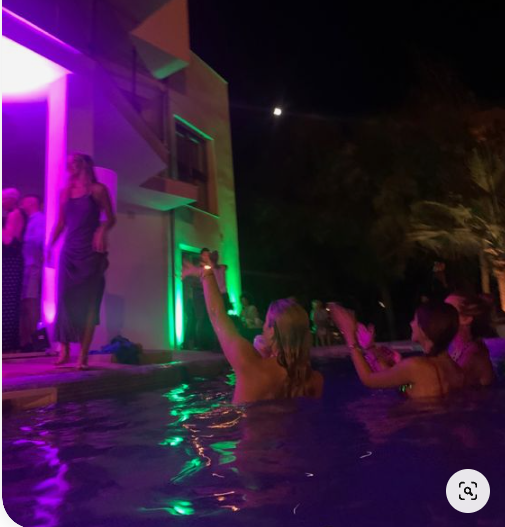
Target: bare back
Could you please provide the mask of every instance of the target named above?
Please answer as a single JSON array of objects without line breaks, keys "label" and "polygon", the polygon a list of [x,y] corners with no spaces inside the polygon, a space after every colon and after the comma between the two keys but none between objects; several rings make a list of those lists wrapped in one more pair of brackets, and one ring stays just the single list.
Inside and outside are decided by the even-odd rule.
[{"label": "bare back", "polygon": [[[286,369],[279,365],[276,358],[272,357],[268,358],[261,358],[248,342],[246,343],[251,347],[255,357],[247,361],[242,367],[236,368],[236,375],[237,381],[233,398],[233,403],[237,404],[251,402],[284,398],[284,388],[287,377],[287,373]],[[307,397],[318,398],[322,396],[324,381],[323,376],[318,372],[311,370],[310,376],[306,384],[305,391]]]},{"label": "bare back", "polygon": [[451,359],[447,353],[443,353],[436,357],[418,357],[405,360],[411,361],[415,367],[411,370],[416,372],[413,377],[411,386],[406,392],[409,397],[437,397],[445,395],[464,386],[464,374],[461,368]]},{"label": "bare back", "polygon": [[495,376],[488,349],[484,342],[480,341],[476,341],[469,345],[456,363],[462,368],[465,375],[465,381],[468,386],[489,386],[494,382]]}]

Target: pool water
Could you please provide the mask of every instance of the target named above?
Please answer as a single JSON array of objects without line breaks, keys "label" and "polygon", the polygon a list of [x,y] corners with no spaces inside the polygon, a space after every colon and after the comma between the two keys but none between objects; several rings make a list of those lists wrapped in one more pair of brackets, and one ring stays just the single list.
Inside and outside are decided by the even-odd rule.
[{"label": "pool water", "polygon": [[[172,389],[75,404],[68,403],[7,416],[3,424],[3,500],[10,517],[21,526],[123,527],[192,526],[388,526],[462,526],[503,527],[505,523],[505,388],[502,383],[491,389],[463,393],[444,401],[409,402],[393,391],[370,391],[360,385],[349,361],[333,359],[316,364],[327,380],[322,401],[301,400],[263,403],[239,408],[229,405],[234,381],[232,373],[216,380],[199,379]],[[451,508],[445,496],[446,483],[455,471],[470,468],[483,472],[490,484],[491,496],[487,505],[475,514],[462,514]]]}]

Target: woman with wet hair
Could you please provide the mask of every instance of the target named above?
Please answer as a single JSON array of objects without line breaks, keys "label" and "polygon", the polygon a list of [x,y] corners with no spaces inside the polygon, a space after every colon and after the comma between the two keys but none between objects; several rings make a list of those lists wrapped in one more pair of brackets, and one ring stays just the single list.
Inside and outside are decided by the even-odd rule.
[{"label": "woman with wet hair", "polygon": [[459,323],[457,310],[448,304],[439,302],[427,302],[418,308],[411,324],[412,330],[412,340],[419,343],[423,349],[424,356],[403,359],[393,366],[379,371],[373,371],[364,356],[364,350],[358,345],[357,322],[353,313],[335,304],[331,304],[330,311],[334,321],[343,334],[350,349],[352,359],[359,377],[364,385],[371,388],[398,388],[411,398],[444,396],[464,386],[464,372],[450,357],[448,351],[451,342],[457,334]]},{"label": "woman with wet hair", "polygon": [[309,318],[304,309],[294,301],[282,299],[272,303],[269,308],[263,330],[263,338],[271,353],[267,358],[263,358],[254,348],[252,344],[241,336],[231,318],[227,315],[212,267],[208,264],[201,269],[186,262],[184,266],[183,277],[198,276],[202,281],[208,314],[225,355],[236,374],[236,384],[233,403],[248,403],[262,400],[301,397],[321,397],[323,388],[323,375],[311,369],[310,358],[311,338]]},{"label": "woman with wet hair", "polygon": [[[97,181],[91,157],[85,154],[72,154],[68,160],[67,168],[69,175],[68,185],[61,191],[59,217],[51,237],[48,257],[50,261],[52,248],[63,232],[66,231],[65,241],[61,252],[59,266],[57,314],[55,324],[55,340],[61,343],[60,356],[56,364],[62,365],[70,361],[70,343],[79,343],[81,347],[78,365],[78,369],[87,369],[88,353],[93,337],[95,328],[99,323],[99,312],[105,286],[105,272],[108,266],[107,251],[107,233],[114,225],[116,221],[107,187]],[[103,210],[106,220],[101,222],[100,217]]]},{"label": "woman with wet hair", "polygon": [[451,358],[464,370],[466,384],[470,386],[489,386],[494,382],[495,376],[488,349],[482,338],[495,336],[495,332],[491,326],[491,306],[486,299],[477,295],[469,295],[455,292],[446,298],[446,303],[450,304],[459,312],[459,330],[449,348]]}]

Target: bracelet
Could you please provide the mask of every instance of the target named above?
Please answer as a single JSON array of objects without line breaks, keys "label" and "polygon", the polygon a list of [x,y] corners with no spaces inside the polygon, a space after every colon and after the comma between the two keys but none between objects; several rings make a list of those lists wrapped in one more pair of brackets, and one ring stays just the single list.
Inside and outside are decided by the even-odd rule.
[{"label": "bracelet", "polygon": [[211,266],[205,265],[200,275],[200,279],[202,280],[206,278],[206,277],[213,276],[214,274],[214,273]]},{"label": "bracelet", "polygon": [[358,351],[362,353],[364,352],[363,348],[357,344],[347,344],[348,348],[357,350]]}]

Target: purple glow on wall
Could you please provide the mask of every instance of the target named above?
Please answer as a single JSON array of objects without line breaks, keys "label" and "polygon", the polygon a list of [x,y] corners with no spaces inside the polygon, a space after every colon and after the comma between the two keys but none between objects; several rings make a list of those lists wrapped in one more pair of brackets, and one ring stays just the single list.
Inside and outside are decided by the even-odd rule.
[{"label": "purple glow on wall", "polygon": [[[57,220],[60,189],[65,185],[66,171],[67,137],[67,78],[63,77],[51,84],[48,94],[48,106],[47,137],[51,139],[46,142],[46,162],[45,201],[46,223],[46,241],[47,243]],[[43,294],[43,311],[44,321],[49,325],[53,324],[56,312],[57,267],[59,259],[59,248],[57,247],[53,255],[54,266],[46,265],[44,269]]]},{"label": "purple glow on wall", "polygon": [[2,37],[2,79],[1,83],[3,100],[21,100],[43,96],[47,93],[48,86],[69,72],[64,68],[29,49],[5,37]]}]

